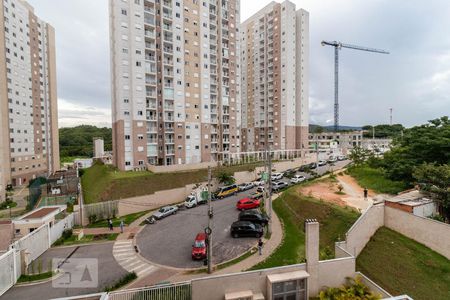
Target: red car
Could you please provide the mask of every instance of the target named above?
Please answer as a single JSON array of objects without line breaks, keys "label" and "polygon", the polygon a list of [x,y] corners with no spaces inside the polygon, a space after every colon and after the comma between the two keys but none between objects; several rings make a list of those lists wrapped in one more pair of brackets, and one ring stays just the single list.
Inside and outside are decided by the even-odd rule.
[{"label": "red car", "polygon": [[260,205],[260,200],[256,199],[249,198],[246,198],[239,200],[236,205],[236,207],[238,210],[242,210],[253,209],[258,208]]},{"label": "red car", "polygon": [[206,246],[206,241],[207,237],[205,233],[198,233],[195,239],[194,243],[192,247],[192,259],[194,260],[198,260],[205,259],[207,255]]}]

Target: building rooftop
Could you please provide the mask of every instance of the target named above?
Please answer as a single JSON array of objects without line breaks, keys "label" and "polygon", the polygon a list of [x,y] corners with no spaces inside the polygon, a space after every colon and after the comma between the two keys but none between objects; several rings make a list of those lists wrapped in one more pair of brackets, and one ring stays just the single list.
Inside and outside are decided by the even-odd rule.
[{"label": "building rooftop", "polygon": [[429,198],[425,197],[423,193],[418,190],[414,189],[415,190],[408,191],[400,194],[392,198],[386,199],[386,201],[397,203],[410,206],[418,206],[426,204],[433,202],[433,200]]}]

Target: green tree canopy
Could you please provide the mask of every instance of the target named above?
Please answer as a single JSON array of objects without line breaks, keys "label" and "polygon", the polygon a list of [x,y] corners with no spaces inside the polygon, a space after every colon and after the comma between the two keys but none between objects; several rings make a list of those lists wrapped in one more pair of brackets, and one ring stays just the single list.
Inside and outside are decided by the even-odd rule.
[{"label": "green tree canopy", "polygon": [[87,125],[80,125],[80,126],[68,128],[59,128],[60,154],[61,157],[76,156],[84,156],[91,157],[93,154],[93,137],[100,137],[104,139],[105,151],[112,151],[112,129],[104,127],[103,128],[99,128],[95,126]]}]

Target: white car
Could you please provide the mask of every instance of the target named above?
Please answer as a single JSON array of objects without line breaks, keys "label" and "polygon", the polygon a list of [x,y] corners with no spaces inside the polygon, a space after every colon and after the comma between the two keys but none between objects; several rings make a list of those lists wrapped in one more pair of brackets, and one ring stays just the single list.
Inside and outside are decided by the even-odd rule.
[{"label": "white car", "polygon": [[283,177],[283,173],[274,173],[271,175],[271,179],[272,181],[281,180]]},{"label": "white car", "polygon": [[253,182],[254,186],[261,186],[265,184],[264,180],[261,178],[259,178]]},{"label": "white car", "polygon": [[328,162],[332,163],[337,161],[338,160],[337,157],[333,157],[333,156],[329,158],[328,161]]},{"label": "white car", "polygon": [[288,186],[289,185],[285,182],[281,181],[277,181],[272,184],[272,190],[276,192],[277,192],[284,188]]},{"label": "white car", "polygon": [[176,214],[177,210],[178,212],[178,207],[176,206],[167,206],[160,208],[157,212],[153,214],[153,217],[158,220],[159,220],[166,217],[170,215]]},{"label": "white car", "polygon": [[240,192],[241,191],[245,191],[250,189],[254,187],[254,183],[250,182],[249,183],[245,183],[241,184],[238,186]]},{"label": "white car", "polygon": [[319,166],[323,166],[327,164],[327,162],[323,160],[319,160],[318,165]]},{"label": "white car", "polygon": [[306,177],[302,175],[296,175],[292,178],[291,178],[290,182],[293,184],[296,184],[302,182],[306,180]]},{"label": "white car", "polygon": [[342,155],[340,156],[338,156],[338,160],[341,161],[348,159],[345,157],[347,156]]}]

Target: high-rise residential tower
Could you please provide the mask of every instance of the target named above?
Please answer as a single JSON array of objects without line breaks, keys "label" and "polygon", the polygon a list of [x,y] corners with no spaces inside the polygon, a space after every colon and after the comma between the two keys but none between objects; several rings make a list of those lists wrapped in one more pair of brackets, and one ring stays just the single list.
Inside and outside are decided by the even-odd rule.
[{"label": "high-rise residential tower", "polygon": [[272,150],[308,149],[308,128],[309,100],[308,96],[309,52],[309,13],[302,9],[296,10],[295,4],[288,1],[280,3],[272,2],[244,22],[241,26],[241,45],[242,107],[241,152],[265,150],[267,143]]},{"label": "high-rise residential tower", "polygon": [[27,2],[20,0],[0,0],[0,20],[4,23],[0,27],[0,172],[0,197],[4,197],[4,189],[7,184],[19,185],[24,184],[38,176],[45,176],[59,169],[60,165],[57,108],[55,44],[55,36],[54,29],[35,15],[33,8]]},{"label": "high-rise residential tower", "polygon": [[115,165],[123,170],[128,170],[145,168],[147,164],[166,165],[207,162],[222,159],[227,153],[240,151],[240,50],[238,45],[239,37],[239,0],[110,0],[110,32],[112,88],[113,151]]}]

